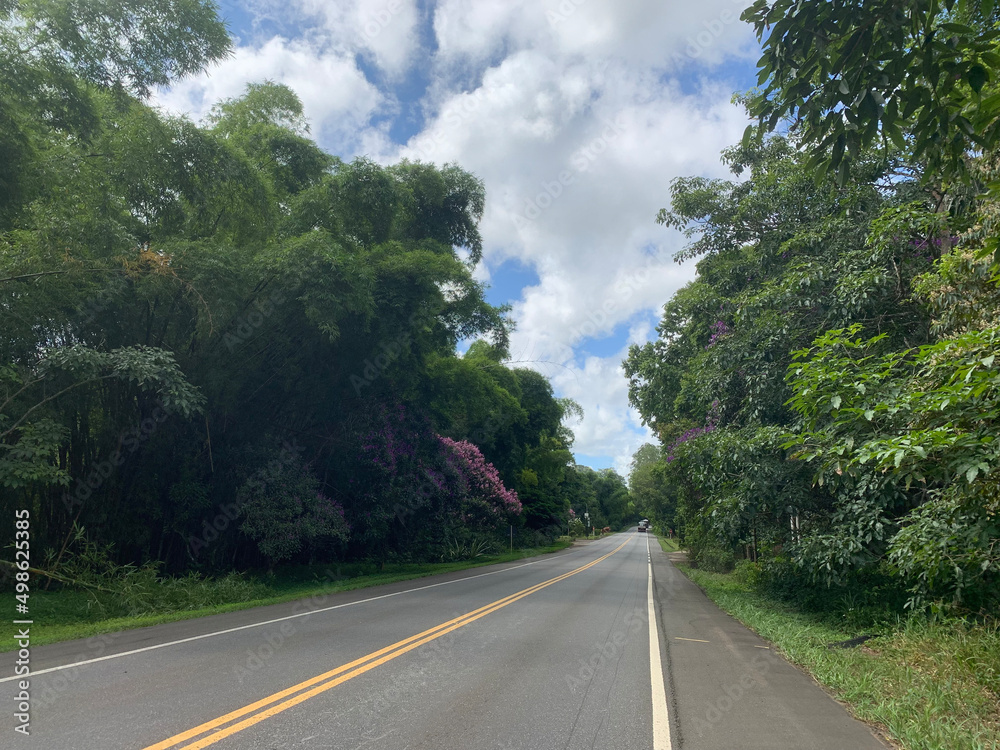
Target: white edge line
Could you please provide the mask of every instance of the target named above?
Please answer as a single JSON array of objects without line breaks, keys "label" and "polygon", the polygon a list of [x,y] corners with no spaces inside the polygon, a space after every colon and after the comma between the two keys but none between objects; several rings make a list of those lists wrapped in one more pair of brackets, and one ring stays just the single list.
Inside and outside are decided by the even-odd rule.
[{"label": "white edge line", "polygon": [[[12,676],[0,678],[0,683],[16,680],[30,679],[30,677],[74,668],[103,661],[122,657],[244,630],[259,627],[342,608],[366,603],[405,594],[506,572],[512,570],[541,563],[548,560],[538,560],[497,571],[493,571],[450,581],[442,582],[360,600],[295,614],[279,618],[199,635],[81,661],[73,662],[63,665],[30,672],[30,674]],[[97,639],[102,636],[90,636]]]},{"label": "white edge line", "polygon": [[[671,750],[669,718],[662,667],[659,639],[654,602],[651,556],[648,561],[648,610],[650,658],[652,701],[653,750]],[[647,551],[649,554],[649,544],[647,536]]]}]

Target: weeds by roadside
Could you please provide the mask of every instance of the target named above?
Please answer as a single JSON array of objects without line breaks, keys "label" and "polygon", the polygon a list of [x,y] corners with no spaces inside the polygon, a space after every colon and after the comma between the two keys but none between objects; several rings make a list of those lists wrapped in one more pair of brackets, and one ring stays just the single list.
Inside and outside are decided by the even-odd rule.
[{"label": "weeds by roadside", "polygon": [[680,551],[680,547],[676,539],[657,536],[657,539],[664,552],[671,553]]},{"label": "weeds by roadside", "polygon": [[[929,618],[919,615],[872,623],[878,637],[852,648],[832,648],[829,644],[846,641],[860,635],[861,623],[847,616],[839,623],[829,616],[804,613],[754,590],[752,585],[736,574],[721,574],[680,567],[718,605],[777,646],[787,658],[805,668],[861,719],[883,727],[906,750],[995,750],[1000,747],[1000,629],[997,624],[972,623],[958,618]],[[848,615],[850,602],[844,604]]]}]

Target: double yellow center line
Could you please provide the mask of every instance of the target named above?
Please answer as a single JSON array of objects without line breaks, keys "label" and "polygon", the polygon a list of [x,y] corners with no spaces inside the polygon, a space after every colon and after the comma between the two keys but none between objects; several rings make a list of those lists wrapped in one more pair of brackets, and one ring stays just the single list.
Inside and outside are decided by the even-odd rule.
[{"label": "double yellow center line", "polygon": [[[329,671],[311,678],[243,707],[145,748],[143,750],[164,750],[181,747],[185,750],[195,750],[209,746],[301,703],[425,644],[528,596],[596,565],[620,550],[632,540],[628,539],[610,552],[576,569],[520,591],[393,644]],[[189,740],[195,740],[189,744],[182,744]]]}]

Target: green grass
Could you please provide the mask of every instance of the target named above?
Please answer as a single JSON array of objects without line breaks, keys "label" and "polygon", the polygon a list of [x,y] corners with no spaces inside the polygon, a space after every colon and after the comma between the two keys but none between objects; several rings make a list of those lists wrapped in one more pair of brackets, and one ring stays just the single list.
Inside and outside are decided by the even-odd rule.
[{"label": "green grass", "polygon": [[997,750],[1000,746],[1000,630],[955,619],[934,621],[914,615],[883,631],[881,636],[853,649],[829,649],[826,644],[847,640],[862,633],[817,617],[798,612],[751,589],[730,576],[681,567],[719,606],[778,647],[788,659],[806,669],[859,718],[880,727],[905,750]]},{"label": "green grass", "polygon": [[[276,576],[259,579],[240,579],[240,585],[229,585],[226,578],[217,580],[203,579],[194,586],[204,591],[191,592],[183,579],[168,579],[163,595],[153,602],[150,611],[132,616],[110,617],[95,606],[90,595],[80,590],[43,591],[38,583],[31,594],[31,645],[37,646],[164,623],[291,601],[327,594],[364,588],[488,565],[519,560],[527,557],[559,551],[572,545],[570,540],[559,540],[545,548],[523,549],[497,555],[479,557],[471,560],[442,563],[387,564],[380,570],[373,564],[337,564],[289,569]],[[189,608],[178,608],[178,597],[166,594],[169,589],[183,589],[188,601],[212,602]],[[9,630],[0,643],[0,652],[15,649],[13,630]]]},{"label": "green grass", "polygon": [[676,539],[671,539],[661,536],[657,536],[660,545],[664,552],[671,553],[681,551]]}]

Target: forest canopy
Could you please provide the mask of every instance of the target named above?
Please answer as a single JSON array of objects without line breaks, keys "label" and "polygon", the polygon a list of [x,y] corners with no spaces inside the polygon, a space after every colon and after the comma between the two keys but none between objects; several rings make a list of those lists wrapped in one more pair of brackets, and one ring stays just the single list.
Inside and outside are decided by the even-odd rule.
[{"label": "forest canopy", "polygon": [[229,570],[333,559],[436,560],[508,535],[511,526],[543,540],[565,532],[571,489],[579,484],[563,419],[576,405],[555,397],[548,381],[534,371],[505,365],[511,324],[506,309],[489,304],[472,273],[482,254],[483,183],[459,166],[343,160],[322,150],[312,138],[299,97],[284,84],[252,82],[239,97],[218,102],[204,123],[168,114],[150,105],[150,92],[229,54],[230,40],[211,2],[166,0],[94,3],[24,1],[0,4],[0,121],[0,510],[31,509],[33,541],[51,570],[96,544],[116,564],[159,564],[168,572]]},{"label": "forest canopy", "polygon": [[1000,603],[1000,445],[997,441],[1000,368],[996,355],[1000,321],[1000,268],[997,264],[997,10],[993,2],[917,2],[905,9],[892,2],[803,3],[758,1],[744,12],[764,46],[758,66],[760,87],[740,97],[755,120],[740,143],[722,154],[733,179],[678,178],[658,221],[690,238],[677,259],[697,261],[697,277],[665,304],[656,341],[632,347],[624,364],[632,403],[660,439],[635,455],[630,483],[640,509],[677,531],[698,563],[725,571],[738,563],[765,589],[800,602],[832,601],[831,591],[849,592],[861,604],[995,614]]}]

